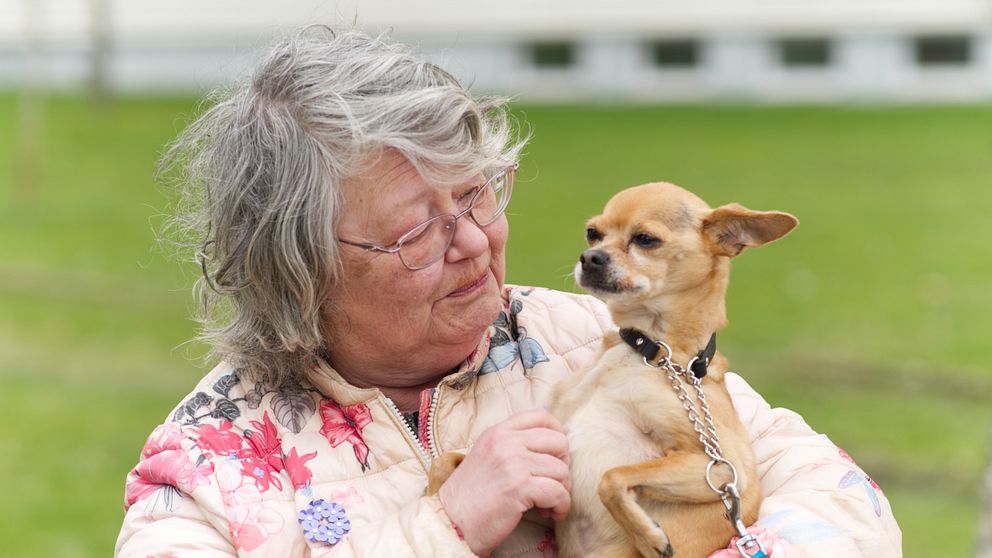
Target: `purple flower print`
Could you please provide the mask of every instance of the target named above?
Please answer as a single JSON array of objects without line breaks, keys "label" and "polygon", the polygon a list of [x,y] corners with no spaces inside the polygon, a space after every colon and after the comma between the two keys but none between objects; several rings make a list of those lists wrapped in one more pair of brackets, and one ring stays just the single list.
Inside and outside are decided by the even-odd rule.
[{"label": "purple flower print", "polygon": [[299,512],[299,522],[303,528],[305,537],[312,542],[331,545],[337,543],[346,534],[350,531],[351,524],[346,515],[344,507],[339,504],[325,501],[321,498],[310,502],[309,507]]}]

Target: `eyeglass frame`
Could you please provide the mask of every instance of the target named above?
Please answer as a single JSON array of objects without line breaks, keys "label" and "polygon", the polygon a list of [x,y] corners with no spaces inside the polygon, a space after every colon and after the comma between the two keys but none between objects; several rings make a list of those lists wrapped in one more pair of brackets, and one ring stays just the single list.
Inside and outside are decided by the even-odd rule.
[{"label": "eyeglass frame", "polygon": [[[340,238],[336,240],[344,244],[362,248],[369,252],[396,253],[405,267],[413,271],[419,270],[428,267],[441,259],[450,247],[456,232],[458,220],[467,214],[481,228],[490,225],[497,220],[500,215],[504,214],[510,200],[494,215],[492,220],[484,224],[478,222],[471,213],[480,197],[492,183],[502,176],[507,177],[511,182],[509,195],[512,195],[512,182],[514,173],[519,169],[520,163],[515,162],[485,181],[478,189],[467,207],[456,214],[438,214],[414,226],[402,235],[393,243],[388,246],[384,246],[372,243],[352,241]],[[408,265],[399,252],[409,236],[419,229],[432,222],[443,218],[451,218],[452,228],[445,248],[435,257],[425,264],[415,267]]]}]

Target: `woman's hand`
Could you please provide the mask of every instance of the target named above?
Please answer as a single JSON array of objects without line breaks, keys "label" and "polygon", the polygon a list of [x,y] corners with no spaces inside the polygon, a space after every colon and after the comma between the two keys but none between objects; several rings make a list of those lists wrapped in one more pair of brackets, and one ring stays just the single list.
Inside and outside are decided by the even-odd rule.
[{"label": "woman's hand", "polygon": [[467,544],[477,555],[486,556],[512,532],[526,511],[537,507],[543,516],[559,521],[565,518],[570,506],[570,479],[567,442],[563,427],[549,412],[536,410],[517,414],[485,430],[471,450],[439,490],[439,496],[447,514],[460,529]]}]

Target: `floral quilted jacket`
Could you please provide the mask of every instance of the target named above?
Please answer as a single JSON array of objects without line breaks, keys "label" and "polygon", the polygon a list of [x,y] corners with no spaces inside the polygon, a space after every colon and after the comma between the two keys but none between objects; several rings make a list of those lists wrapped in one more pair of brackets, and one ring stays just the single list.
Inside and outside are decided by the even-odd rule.
[{"label": "floral quilted jacket", "polygon": [[[594,298],[546,290],[507,286],[503,311],[474,355],[436,387],[422,392],[418,433],[413,431],[392,403],[377,390],[352,387],[325,363],[312,369],[304,386],[272,392],[242,381],[237,371],[223,364],[214,369],[149,437],[127,480],[124,523],[117,542],[116,557],[178,556],[329,557],[473,556],[436,498],[423,495],[431,457],[450,450],[467,450],[485,429],[519,411],[547,406],[554,382],[582,368],[595,354],[604,331],[613,327],[604,306]],[[754,443],[765,498],[758,523],[752,528],[772,556],[901,557],[900,531],[878,486],[843,452],[790,411],[770,408],[744,381],[730,373],[727,383],[736,407]],[[551,523],[531,512],[492,557],[554,557],[556,548]],[[724,550],[714,556],[735,556]]]}]

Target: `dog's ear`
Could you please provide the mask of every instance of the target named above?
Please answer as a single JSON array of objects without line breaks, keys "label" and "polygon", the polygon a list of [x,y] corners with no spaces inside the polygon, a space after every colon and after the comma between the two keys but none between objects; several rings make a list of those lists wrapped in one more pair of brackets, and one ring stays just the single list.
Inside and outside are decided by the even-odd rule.
[{"label": "dog's ear", "polygon": [[729,204],[715,209],[705,216],[702,222],[702,232],[715,254],[733,257],[737,255],[746,247],[757,247],[782,237],[798,225],[798,220],[790,214],[776,211],[763,212],[751,210],[737,204]]}]

